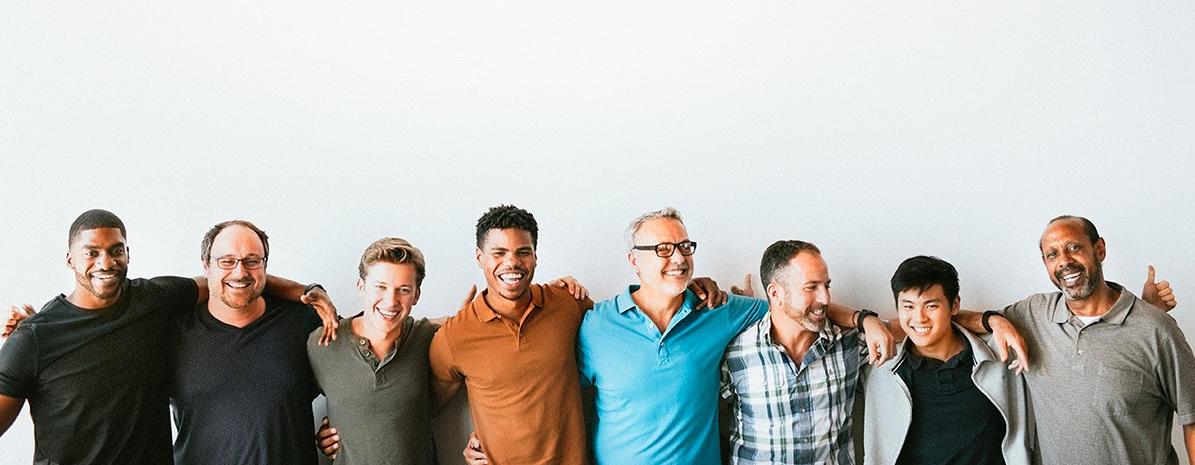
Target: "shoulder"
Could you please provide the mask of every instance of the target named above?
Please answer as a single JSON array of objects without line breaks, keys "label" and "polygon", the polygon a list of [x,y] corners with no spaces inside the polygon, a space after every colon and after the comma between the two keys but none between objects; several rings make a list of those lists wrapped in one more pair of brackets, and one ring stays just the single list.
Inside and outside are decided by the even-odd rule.
[{"label": "shoulder", "polygon": [[425,340],[429,341],[439,329],[440,325],[426,318],[421,318],[414,321],[411,328],[411,334],[419,340]]},{"label": "shoulder", "polygon": [[173,276],[161,276],[152,278],[136,278],[128,280],[130,289],[139,289],[150,290],[160,292],[197,292],[198,287],[193,278]]},{"label": "shoulder", "polygon": [[1049,310],[1055,307],[1062,296],[1061,292],[1050,292],[1033,294],[1019,301],[1009,305],[1003,309],[1002,314],[1015,322],[1020,321],[1026,321],[1036,319],[1050,320]]}]

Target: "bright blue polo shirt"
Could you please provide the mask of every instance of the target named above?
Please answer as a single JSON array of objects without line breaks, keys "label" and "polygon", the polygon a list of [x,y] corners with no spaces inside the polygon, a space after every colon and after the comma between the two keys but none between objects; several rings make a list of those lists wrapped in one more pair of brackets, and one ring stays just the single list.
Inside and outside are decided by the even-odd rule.
[{"label": "bright blue polo shirt", "polygon": [[717,418],[720,362],[729,341],[768,312],[767,301],[731,295],[725,305],[714,309],[694,310],[699,301],[693,291],[687,291],[682,305],[663,334],[635,304],[630,294],[640,287],[632,284],[627,290],[611,299],[599,303],[585,315],[578,337],[578,363],[583,382],[596,387],[596,421],[593,443],[597,465],[675,464],[680,465],[718,465],[720,461]]}]

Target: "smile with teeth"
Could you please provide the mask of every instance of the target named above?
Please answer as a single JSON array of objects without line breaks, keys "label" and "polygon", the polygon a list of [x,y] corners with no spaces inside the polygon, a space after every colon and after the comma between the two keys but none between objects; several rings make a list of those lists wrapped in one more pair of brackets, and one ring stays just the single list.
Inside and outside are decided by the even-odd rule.
[{"label": "smile with teeth", "polygon": [[911,328],[915,334],[922,335],[926,335],[930,332],[931,328],[926,326],[922,326],[910,325],[910,329]]},{"label": "smile with teeth", "polygon": [[250,287],[253,281],[226,281],[225,285],[234,289],[244,289]]},{"label": "smile with teeth", "polygon": [[400,313],[397,311],[392,311],[394,312],[384,310],[380,308],[374,308],[379,314],[385,318],[392,319],[396,317]]},{"label": "smile with teeth", "polygon": [[1061,274],[1062,272],[1070,270],[1063,270],[1059,272],[1058,278],[1067,286],[1071,286],[1075,285],[1082,276],[1082,270],[1076,270],[1064,275]]},{"label": "smile with teeth", "polygon": [[97,279],[103,281],[107,281],[116,279],[118,277],[118,273],[114,272],[98,272],[90,274],[93,279]]},{"label": "smile with teeth", "polygon": [[504,283],[508,285],[512,285],[516,284],[524,278],[525,274],[522,272],[514,271],[509,272],[505,272],[498,274],[498,278]]},{"label": "smile with teeth", "polygon": [[664,272],[665,276],[673,277],[677,277],[684,276],[688,271],[688,269],[676,269],[674,270],[668,270]]}]

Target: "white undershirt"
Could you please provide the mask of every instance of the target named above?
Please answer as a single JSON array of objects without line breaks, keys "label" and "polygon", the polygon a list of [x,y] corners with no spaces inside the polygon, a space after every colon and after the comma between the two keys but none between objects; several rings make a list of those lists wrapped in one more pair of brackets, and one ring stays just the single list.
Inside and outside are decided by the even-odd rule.
[{"label": "white undershirt", "polygon": [[1074,317],[1083,323],[1084,327],[1085,326],[1089,325],[1099,320],[1103,316],[1081,316],[1075,315]]}]

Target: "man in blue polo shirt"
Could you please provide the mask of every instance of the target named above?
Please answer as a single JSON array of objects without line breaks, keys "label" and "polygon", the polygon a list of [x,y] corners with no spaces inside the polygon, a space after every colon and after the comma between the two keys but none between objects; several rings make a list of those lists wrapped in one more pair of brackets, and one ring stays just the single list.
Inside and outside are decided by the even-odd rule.
[{"label": "man in blue polo shirt", "polygon": [[641,215],[628,229],[629,248],[628,259],[641,281],[611,299],[597,304],[585,317],[578,336],[578,363],[583,382],[595,386],[596,420],[593,443],[596,464],[654,464],[715,465],[720,463],[717,418],[719,391],[719,364],[728,341],[768,313],[767,301],[731,296],[725,305],[713,309],[697,310],[698,298],[686,289],[692,276],[696,243],[690,239],[678,211],[669,208]]}]

